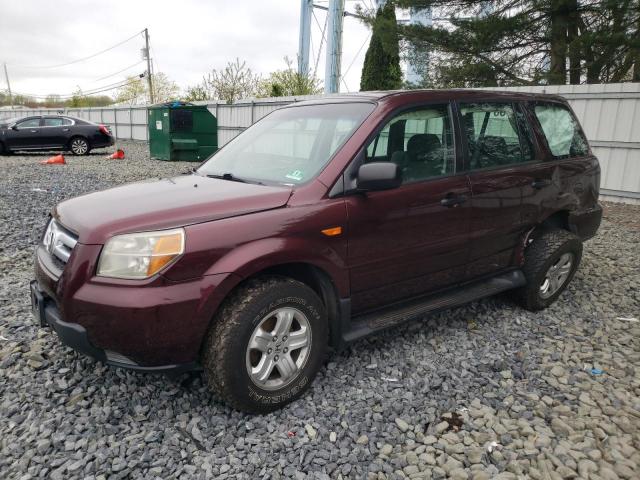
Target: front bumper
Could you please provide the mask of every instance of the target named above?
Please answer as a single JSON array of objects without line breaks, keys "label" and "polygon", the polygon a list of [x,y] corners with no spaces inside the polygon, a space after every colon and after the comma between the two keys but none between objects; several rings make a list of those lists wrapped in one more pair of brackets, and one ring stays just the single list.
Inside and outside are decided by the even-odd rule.
[{"label": "front bumper", "polygon": [[36,249],[35,264],[35,281],[31,299],[42,297],[41,322],[52,327],[65,343],[104,362],[123,367],[146,371],[178,371],[197,368],[202,343],[214,314],[231,287],[237,282],[233,274],[210,275],[179,282],[169,280],[160,275],[144,281],[106,279],[94,276],[101,246],[77,243],[66,265],[52,265],[51,257],[41,245]]},{"label": "front bumper", "polygon": [[35,279],[30,285],[32,308],[37,324],[42,327],[49,327],[53,329],[63,344],[81,353],[89,356],[109,365],[138,371],[158,373],[169,373],[176,374],[188,371],[197,370],[201,368],[196,362],[155,366],[142,366],[124,356],[95,347],[89,340],[86,329],[78,324],[64,321],[54,301],[41,290]]}]

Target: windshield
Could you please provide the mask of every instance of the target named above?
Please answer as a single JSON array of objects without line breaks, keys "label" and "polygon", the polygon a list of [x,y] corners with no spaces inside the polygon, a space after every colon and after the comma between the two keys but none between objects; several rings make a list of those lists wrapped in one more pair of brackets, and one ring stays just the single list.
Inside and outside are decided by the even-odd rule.
[{"label": "windshield", "polygon": [[372,103],[341,103],[290,107],[277,110],[252,126],[234,139],[199,168],[197,173],[201,175],[220,176],[224,178],[258,182],[289,184],[302,184],[315,177],[323,168],[332,156],[343,144],[374,108]]}]

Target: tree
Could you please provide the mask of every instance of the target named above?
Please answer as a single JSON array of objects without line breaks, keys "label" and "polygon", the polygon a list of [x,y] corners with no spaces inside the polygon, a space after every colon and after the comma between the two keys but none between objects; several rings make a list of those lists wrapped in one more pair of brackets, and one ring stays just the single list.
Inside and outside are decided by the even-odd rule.
[{"label": "tree", "polygon": [[237,57],[235,62],[229,62],[224,69],[219,71],[214,69],[203,79],[203,86],[210,94],[211,98],[219,99],[231,103],[239,99],[255,96],[259,91],[261,80],[259,75],[253,73],[251,69],[247,66],[245,61],[241,62]]},{"label": "tree", "polygon": [[74,108],[85,107],[90,106],[86,96],[83,94],[82,89],[78,86],[74,92],[72,98],[68,102],[68,106]]},{"label": "tree", "polygon": [[[143,74],[138,76],[132,76],[128,77],[126,83],[117,90],[115,102],[131,105],[137,105],[149,103],[148,83]],[[166,102],[176,99],[179,94],[179,88],[177,84],[168,78],[166,74],[159,72],[153,75],[153,85],[155,101],[159,103]]]},{"label": "tree", "polygon": [[395,12],[395,3],[390,0],[385,3],[384,7],[378,10],[375,18],[372,23],[372,34],[369,46],[365,56],[362,72],[360,88],[361,91],[376,90],[391,90],[400,88],[402,84],[402,72],[400,66],[399,41],[397,22]]},{"label": "tree", "polygon": [[156,102],[161,103],[177,99],[179,95],[179,87],[175,82],[169,79],[167,75],[161,72],[159,72],[153,75],[153,82],[154,98]]},{"label": "tree", "polygon": [[209,94],[206,88],[202,84],[187,87],[185,94],[183,96],[183,100],[188,102],[197,101],[204,101],[209,100]]},{"label": "tree", "polygon": [[321,81],[315,75],[311,74],[305,76],[300,74],[295,67],[291,59],[285,56],[284,60],[286,65],[286,69],[272,72],[267,79],[262,82],[260,89],[259,96],[268,97],[294,96],[307,95],[313,95],[322,93]]},{"label": "tree", "polygon": [[126,83],[117,90],[115,98],[115,102],[119,104],[135,105],[147,103],[147,84],[143,79],[144,75],[134,76],[127,77]]},{"label": "tree", "polygon": [[431,61],[421,86],[471,87],[475,86],[582,83],[601,83],[631,80],[640,71],[640,0],[495,0],[491,2],[480,0],[397,0],[398,5],[405,8],[423,8],[430,5],[434,10],[435,16],[450,19],[430,26],[406,25],[400,27],[401,36],[410,46],[414,61],[429,52]]},{"label": "tree", "polygon": [[50,94],[48,95],[47,95],[43,103],[44,106],[48,108],[54,108],[64,106],[65,102],[61,99],[60,95],[56,94]]}]

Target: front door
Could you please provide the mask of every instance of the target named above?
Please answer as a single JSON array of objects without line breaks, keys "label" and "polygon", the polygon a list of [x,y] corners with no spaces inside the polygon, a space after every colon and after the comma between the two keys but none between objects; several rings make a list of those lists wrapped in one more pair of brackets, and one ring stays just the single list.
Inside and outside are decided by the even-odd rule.
[{"label": "front door", "polygon": [[403,174],[403,183],[398,189],[348,195],[346,199],[349,227],[349,241],[348,254],[350,271],[352,310],[355,314],[451,285],[463,279],[467,255],[470,187],[466,175],[457,173],[456,158],[450,109],[448,105],[429,105],[396,115],[380,131],[367,147],[366,162],[391,161],[398,164]]},{"label": "front door", "polygon": [[40,127],[41,117],[33,117],[18,122],[15,129],[11,129],[7,133],[6,143],[9,149],[35,148],[39,148],[40,134]]},{"label": "front door", "polygon": [[467,276],[473,278],[494,273],[508,268],[514,264],[514,254],[527,228],[522,213],[522,200],[523,190],[529,187],[532,180],[525,166],[537,164],[531,133],[525,122],[524,113],[519,106],[511,103],[484,102],[480,103],[461,103],[460,107],[466,150],[466,167],[468,171],[472,190],[470,233],[470,253]]}]

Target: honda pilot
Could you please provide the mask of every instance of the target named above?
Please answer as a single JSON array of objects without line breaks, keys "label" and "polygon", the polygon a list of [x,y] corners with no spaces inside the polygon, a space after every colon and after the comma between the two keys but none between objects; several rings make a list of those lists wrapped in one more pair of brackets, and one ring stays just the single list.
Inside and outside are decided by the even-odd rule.
[{"label": "honda pilot", "polygon": [[179,372],[202,369],[211,389],[232,407],[249,412],[270,412],[297,398],[308,388],[321,367],[329,348],[338,349],[360,338],[429,313],[510,290],[526,310],[542,310],[560,297],[579,267],[583,242],[597,233],[602,211],[598,204],[600,168],[569,105],[559,96],[483,91],[446,90],[360,93],[295,103],[274,111],[243,132],[189,174],[134,183],[66,200],[55,207],[35,254],[35,281],[30,285],[36,324],[53,329],[63,343],[110,365],[150,372]]}]

